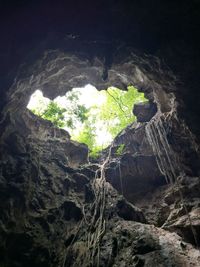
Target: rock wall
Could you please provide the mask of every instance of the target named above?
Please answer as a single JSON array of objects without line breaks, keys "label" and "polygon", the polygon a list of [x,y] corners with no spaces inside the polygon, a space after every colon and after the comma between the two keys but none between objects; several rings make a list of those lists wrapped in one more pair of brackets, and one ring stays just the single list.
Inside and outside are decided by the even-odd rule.
[{"label": "rock wall", "polygon": [[[131,202],[142,209],[148,222],[158,226],[178,233],[189,242],[199,245],[199,229],[198,225],[199,203],[199,168],[199,147],[191,133],[181,119],[170,117],[168,112],[161,115],[166,117],[165,126],[167,129],[167,137],[169,141],[168,145],[172,151],[167,151],[169,158],[164,158],[168,175],[172,170],[172,163],[168,164],[168,160],[172,158],[175,164],[174,170],[175,176],[173,181],[166,180],[166,173],[159,166],[158,156],[163,156],[169,148],[165,144],[161,144],[161,151],[154,151],[151,145],[148,141],[146,128],[153,120],[157,120],[157,113],[149,122],[139,123],[135,123],[123,131],[115,140],[112,150],[112,159],[108,165],[106,175],[108,181]],[[117,152],[117,148],[123,144],[124,149],[120,156]],[[157,131],[155,135],[156,142],[162,142],[161,137]]]},{"label": "rock wall", "polygon": [[[141,1],[137,3],[133,1],[88,1],[83,2],[78,0],[61,4],[43,1],[39,4],[11,4],[10,0],[2,6],[0,29],[3,35],[0,45],[0,188],[0,266],[13,267],[20,267],[115,266],[143,266],[148,267],[161,266],[199,266],[200,258],[199,245],[200,227],[199,214],[200,197],[199,108],[199,13],[200,7],[198,1]],[[133,109],[139,120],[125,129],[116,137],[111,147],[102,152],[102,156],[97,163],[89,163],[87,147],[71,140],[67,132],[56,128],[49,122],[38,118],[25,109],[32,93],[38,89],[42,90],[44,95],[52,99],[58,95],[63,95],[73,87],[87,85],[89,82],[101,90],[111,85],[124,89],[130,84],[135,85],[150,101],[148,105],[139,105]],[[154,127],[154,136],[158,149],[152,146],[147,133],[148,125],[158,126],[162,123],[162,129]],[[118,155],[117,150],[120,145],[124,145],[124,151]],[[105,176],[105,180],[98,178],[99,173]],[[165,176],[174,180],[169,184]]]},{"label": "rock wall", "polygon": [[[64,54],[58,51],[48,52],[35,64],[19,74],[7,94],[7,104],[4,108],[1,124],[1,219],[1,237],[0,260],[6,266],[143,266],[161,266],[165,265],[186,266],[193,265],[198,267],[200,254],[191,244],[197,246],[199,242],[199,172],[199,152],[196,140],[181,118],[177,117],[179,103],[176,98],[178,87],[172,73],[159,71],[156,67],[146,70],[155,58],[133,54],[132,50],[126,49],[131,53],[120,61],[120,52],[108,73],[108,80],[104,81],[102,75],[104,67],[100,59],[95,59],[92,65],[86,58],[82,59],[76,55]],[[136,113],[139,120],[118,135],[109,149],[103,153],[98,165],[88,163],[88,147],[70,140],[70,136],[66,131],[55,128],[51,123],[38,118],[25,108],[31,93],[38,89],[42,90],[46,96],[53,98],[59,94],[63,94],[72,87],[83,85],[90,81],[100,89],[113,85],[125,88],[130,82],[145,92],[151,103],[148,107],[140,106]],[[167,184],[164,175],[158,167],[155,154],[147,138],[145,128],[160,112],[165,116],[169,140],[175,154],[179,155],[179,161],[185,175],[177,179],[174,184]],[[97,231],[98,240],[94,244],[93,236],[101,207],[95,206],[96,217],[94,217],[94,204],[99,197],[93,186],[97,171],[105,161],[109,154],[111,155],[104,168],[106,181],[101,190],[105,190],[103,217],[105,221],[105,228]],[[121,144],[125,145],[122,155],[117,155],[116,151]],[[153,105],[154,110],[148,118],[149,110]],[[89,236],[92,241],[92,248],[88,242]],[[94,230],[90,224],[94,218]]]},{"label": "rock wall", "polygon": [[[51,123],[37,118],[27,111],[21,117],[11,122],[8,117],[4,124],[5,130],[1,140],[1,241],[0,256],[2,264],[9,266],[81,266],[84,262],[85,252],[89,248],[86,239],[88,234],[86,218],[90,218],[91,208],[95,199],[91,184],[95,176],[95,171],[100,167],[87,163],[87,147],[71,142],[68,133],[55,128]],[[147,158],[150,156],[138,156],[130,151],[121,156],[119,162],[126,165],[121,168],[121,178],[126,181],[126,173],[128,167],[130,176],[127,185],[133,195],[137,192],[133,202],[142,208],[143,212],[129,203],[107,182],[105,218],[106,222],[106,230],[100,242],[100,266],[156,266],[170,265],[181,266],[188,266],[192,264],[198,267],[200,254],[197,250],[183,240],[173,231],[183,234],[186,241],[194,244],[187,216],[184,211],[179,198],[178,188],[165,184],[164,177],[159,182],[160,175],[155,160],[149,164]],[[199,178],[186,178],[180,182],[185,197],[190,200],[190,217],[196,228],[199,232],[198,212]],[[142,171],[142,175],[134,166],[131,159],[134,155]],[[118,178],[108,172],[105,177],[116,179],[116,184]],[[124,186],[124,195],[132,199]],[[141,180],[142,185],[138,187],[136,178]],[[113,156],[107,168],[115,162]],[[132,126],[131,130],[137,132],[138,128]],[[40,132],[38,125],[42,130],[40,135],[35,134]],[[97,262],[87,263],[96,266]],[[150,170],[152,175],[145,176]],[[164,197],[163,202],[156,200]],[[73,157],[69,154],[73,151]],[[163,228],[157,228],[163,224]],[[154,159],[152,153],[150,158]],[[71,162],[68,157],[73,158]]]}]

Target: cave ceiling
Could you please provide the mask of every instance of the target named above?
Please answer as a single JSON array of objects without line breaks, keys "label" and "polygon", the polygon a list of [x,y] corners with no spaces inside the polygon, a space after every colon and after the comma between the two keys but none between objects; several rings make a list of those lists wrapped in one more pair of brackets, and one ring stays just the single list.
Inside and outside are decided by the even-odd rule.
[{"label": "cave ceiling", "polygon": [[[30,67],[34,65],[36,61],[42,57],[46,51],[57,49],[80,56],[84,55],[87,59],[92,60],[96,57],[100,59],[106,67],[106,71],[110,69],[116,59],[116,54],[121,53],[121,63],[126,55],[121,51],[126,51],[125,47],[131,47],[136,50],[136,56],[142,58],[144,54],[148,54],[157,57],[164,66],[164,70],[168,69],[173,72],[179,82],[179,90],[177,95],[184,103],[183,114],[197,133],[198,115],[200,112],[198,102],[200,96],[198,88],[199,80],[199,30],[200,22],[199,18],[200,4],[198,0],[188,1],[128,1],[113,0],[107,1],[92,1],[88,0],[84,1],[44,1],[7,1],[0,4],[1,21],[0,28],[2,35],[0,46],[0,54],[1,62],[0,66],[1,92],[1,104],[4,104],[5,93],[12,84],[19,71],[19,67],[23,64]],[[155,64],[150,59],[149,64]]]},{"label": "cave ceiling", "polygon": [[[200,43],[199,39],[200,19],[200,0],[169,1],[147,0],[95,0],[52,1],[48,0],[16,1],[8,0],[0,3],[0,183],[0,266],[41,266],[45,267],[64,266],[190,266],[199,266],[199,251],[195,247],[200,245],[200,190],[199,170],[200,162],[199,143],[200,93]],[[39,88],[48,97],[52,99],[77,86],[83,86],[90,83],[100,90],[114,85],[124,90],[131,83],[151,101],[135,106],[133,112],[137,117],[137,121],[124,129],[114,140],[110,147],[101,152],[101,157],[91,162],[88,153],[88,147],[70,139],[70,135],[64,130],[56,127],[50,122],[34,115],[26,107],[32,93]],[[80,264],[78,255],[85,261],[91,252],[97,256],[99,264]],[[121,144],[126,147],[122,154],[117,156],[117,151]],[[94,250],[90,250],[89,243]]]}]

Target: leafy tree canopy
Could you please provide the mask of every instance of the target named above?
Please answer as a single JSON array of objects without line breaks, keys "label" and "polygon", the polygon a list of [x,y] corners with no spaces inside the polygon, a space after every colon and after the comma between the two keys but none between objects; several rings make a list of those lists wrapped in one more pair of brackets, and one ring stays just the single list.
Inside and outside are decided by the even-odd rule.
[{"label": "leafy tree canopy", "polygon": [[138,92],[137,89],[132,86],[127,87],[127,91],[123,91],[119,89],[112,87],[108,88],[105,92],[107,96],[106,101],[102,106],[99,113],[101,121],[107,121],[107,128],[113,138],[122,130],[128,125],[136,120],[136,118],[133,114],[132,110],[135,103],[137,103],[147,101],[143,93]]},{"label": "leafy tree canopy", "polygon": [[45,108],[41,108],[41,98],[40,101],[40,107],[39,105],[31,109],[33,113],[45,119],[49,120],[58,127],[63,128],[69,131],[73,140],[87,144],[90,150],[90,156],[96,157],[101,150],[107,146],[112,139],[129,124],[134,122],[136,119],[132,112],[133,107],[135,103],[147,101],[143,93],[139,93],[133,86],[128,86],[127,91],[123,91],[117,88],[111,87],[106,90],[100,91],[96,97],[103,99],[101,102],[97,99],[96,104],[88,106],[86,103],[81,102],[81,93],[84,94],[83,89],[74,89],[66,94],[64,104],[64,108],[57,100],[49,101]]}]

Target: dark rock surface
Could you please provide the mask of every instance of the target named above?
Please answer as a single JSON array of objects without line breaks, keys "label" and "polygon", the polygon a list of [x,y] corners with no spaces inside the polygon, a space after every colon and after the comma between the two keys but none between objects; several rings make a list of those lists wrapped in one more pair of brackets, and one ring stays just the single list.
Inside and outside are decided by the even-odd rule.
[{"label": "dark rock surface", "polygon": [[[50,122],[38,118],[25,109],[19,110],[19,104],[23,108],[31,93],[39,86],[49,98],[66,92],[66,87],[62,85],[68,83],[68,89],[81,85],[83,76],[86,82],[92,78],[100,88],[104,88],[111,82],[120,87],[126,85],[131,81],[139,86],[146,86],[144,90],[147,96],[158,104],[158,112],[166,113],[169,140],[174,150],[179,156],[181,166],[189,178],[198,175],[199,158],[198,145],[194,137],[183,120],[169,116],[177,112],[176,92],[166,92],[159,89],[154,80],[150,81],[148,77],[148,71],[144,74],[134,67],[133,63],[115,64],[109,72],[109,81],[102,81],[102,68],[98,61],[90,68],[89,62],[72,55],[65,55],[56,51],[47,53],[40,63],[28,68],[27,77],[13,84],[9,91],[10,100],[5,108],[1,124],[1,169],[0,184],[2,212],[1,217],[1,262],[9,266],[80,266],[84,264],[84,259],[88,249],[86,239],[88,233],[85,215],[89,216],[95,197],[95,193],[91,186],[95,176],[95,171],[100,167],[88,163],[88,148],[84,145],[71,141],[68,133],[60,129],[55,128]],[[154,152],[147,139],[145,128],[148,122],[137,122],[129,126],[117,136],[111,148],[111,157],[105,169],[106,179],[119,193],[108,184],[105,217],[107,221],[107,227],[100,244],[100,261],[102,266],[155,266],[155,262],[162,264],[169,261],[169,253],[163,258],[167,246],[171,247],[173,242],[178,244],[185,241],[195,245],[200,240],[193,235],[193,231],[199,236],[198,214],[199,216],[198,199],[194,200],[190,192],[194,189],[187,186],[188,192],[183,199],[179,197],[179,189],[175,198],[176,187],[167,184],[164,176],[159,170]],[[142,228],[138,228],[137,237],[141,236],[141,231],[145,230],[145,236],[151,236],[143,241],[133,235],[131,229],[125,242],[119,233],[115,238],[115,224],[120,225],[120,234],[126,226],[123,221],[142,223]],[[187,248],[182,255],[181,246],[175,249],[176,256],[170,261],[176,266],[181,266],[184,261],[187,267],[187,256],[194,266],[198,266],[198,251],[193,257],[190,253],[194,253],[190,245],[186,244]],[[168,239],[165,247],[160,246],[159,235],[161,226],[167,230],[163,235],[171,237],[169,231],[178,233],[183,239],[175,235],[172,243]],[[167,82],[166,77],[158,76],[156,71],[153,76],[163,85]],[[117,155],[116,150],[122,143],[125,149],[121,155]],[[143,224],[155,224],[155,236],[152,237],[152,228]],[[184,210],[188,199],[190,204],[189,216]],[[32,69],[35,75],[28,78],[28,73]],[[118,194],[123,194],[130,204]],[[127,61],[133,60],[133,54]],[[106,151],[101,160],[105,160]],[[16,253],[11,252],[17,247]],[[173,90],[177,89],[171,83]],[[80,77],[80,72],[85,73]],[[148,255],[153,252],[153,256]],[[127,258],[129,254],[133,255]]]},{"label": "dark rock surface", "polygon": [[[112,235],[113,241],[117,239],[115,247],[117,251],[117,257],[112,261],[111,257],[111,266],[146,266],[144,267],[153,266],[189,266],[192,264],[198,266],[199,257],[199,253],[191,247],[191,245],[184,243],[185,248],[181,246],[182,242],[179,236],[173,233],[167,232],[161,229],[153,227],[155,226],[129,222],[123,221],[116,224]],[[109,246],[109,239],[106,235],[103,239],[105,243],[105,247]],[[189,258],[187,258],[187,254],[190,254]],[[101,264],[106,267],[106,264]]]},{"label": "dark rock surface", "polygon": [[[83,206],[89,206],[94,200],[94,193],[91,189],[90,182],[95,178],[95,171],[87,167],[87,147],[70,140],[69,134],[65,131],[56,128],[49,122],[37,118],[27,110],[19,119],[14,113],[12,117],[12,124],[9,122],[4,125],[4,131],[1,137],[1,168],[0,185],[1,211],[0,220],[1,224],[0,237],[0,261],[7,266],[62,266],[67,245],[71,243],[72,235],[83,218]],[[111,217],[134,221],[145,222],[144,214],[121,197],[110,186],[110,199],[108,211]]]},{"label": "dark rock surface", "polygon": [[[0,3],[0,27],[2,35],[0,46],[0,218],[0,266],[9,267],[88,267],[105,266],[122,267],[134,266],[157,267],[168,266],[187,267],[191,266],[199,267],[200,257],[200,190],[200,129],[199,125],[200,109],[199,100],[200,96],[199,51],[200,4],[198,0],[150,1],[109,0],[95,1],[51,1],[8,1]],[[99,162],[91,165],[88,161],[88,148],[84,145],[70,140],[70,135],[65,131],[55,127],[49,122],[38,118],[25,109],[31,95],[38,88],[51,99],[64,94],[73,87],[85,86],[89,82],[100,90],[112,85],[126,90],[127,85],[134,84],[153,104],[137,105],[134,109],[138,122],[128,126],[115,139],[111,147],[111,156],[104,169],[107,182],[101,186],[101,180],[94,180],[97,171],[108,155],[108,149],[103,152]],[[176,164],[174,183],[167,183],[158,161],[158,154],[148,140],[146,127],[157,120],[163,126],[161,134],[155,127],[154,138],[159,142],[163,141],[160,153],[169,155],[175,161],[172,165]],[[95,209],[95,204],[104,196],[103,204]],[[120,145],[125,145],[121,155],[116,152]],[[94,183],[102,191],[94,191]],[[165,156],[166,166],[171,162]],[[162,140],[163,135],[167,139],[167,143]],[[90,244],[96,244],[96,250]],[[92,255],[89,261],[87,255]],[[159,121],[160,115],[164,119]]]},{"label": "dark rock surface", "polygon": [[[199,177],[194,177],[198,172],[195,166],[199,166],[199,159],[198,146],[188,131],[187,127],[178,120],[171,119],[168,123],[168,136],[170,144],[173,147],[174,153],[178,155],[181,167],[181,171],[174,185],[167,184],[165,178],[158,167],[154,152],[148,142],[145,130],[146,123],[135,123],[124,130],[115,140],[112,150],[112,158],[106,169],[106,176],[108,181],[122,194],[131,202],[140,208],[144,213],[148,223],[153,224],[178,233],[188,242],[195,244],[199,244],[199,228],[198,224],[199,210],[199,198],[200,194],[199,189]],[[121,144],[125,145],[124,152],[120,155],[116,155],[116,149]],[[186,141],[187,145],[182,146]]]},{"label": "dark rock surface", "polygon": [[146,122],[150,121],[151,118],[156,114],[157,110],[157,108],[155,104],[151,102],[144,102],[146,103],[141,103],[135,104],[133,110],[133,114],[137,117],[137,121],[140,122]]}]

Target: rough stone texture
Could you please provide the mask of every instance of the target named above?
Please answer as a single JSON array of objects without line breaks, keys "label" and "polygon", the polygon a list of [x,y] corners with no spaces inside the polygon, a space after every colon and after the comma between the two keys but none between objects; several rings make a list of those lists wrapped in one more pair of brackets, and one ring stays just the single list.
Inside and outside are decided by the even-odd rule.
[{"label": "rough stone texture", "polygon": [[[132,55],[126,58],[129,62],[123,64],[116,63],[109,72],[109,81],[102,81],[102,68],[88,66],[89,62],[72,55],[65,55],[57,51],[46,53],[38,66],[38,62],[27,71],[27,77],[15,82],[9,91],[10,99],[4,110],[1,131],[1,201],[2,205],[1,222],[1,261],[9,266],[64,266],[78,266],[75,260],[87,247],[83,238],[86,227],[81,228],[81,235],[77,240],[73,241],[80,223],[84,219],[83,210],[84,205],[87,213],[90,212],[90,203],[94,201],[94,193],[91,188],[91,182],[94,178],[98,165],[89,165],[87,156],[88,150],[86,146],[71,141],[68,133],[55,127],[49,122],[38,118],[25,109],[19,110],[19,103],[23,108],[30,95],[37,88],[42,89],[45,94],[52,98],[59,94],[65,93],[67,88],[83,85],[79,75],[85,76],[87,81],[92,78],[99,88],[104,88],[112,82],[117,86],[125,86],[131,81],[139,86],[143,84],[146,95],[157,103],[159,112],[168,113],[177,111],[177,104],[174,93],[162,91],[155,82],[148,79],[149,72],[145,72],[145,76],[129,61],[136,57],[135,62],[141,59]],[[164,260],[162,255],[167,248],[160,248],[161,252],[157,253],[152,257],[138,255],[143,254],[132,249],[132,237],[137,246],[140,241],[130,234],[128,238],[128,244],[116,253],[116,242],[108,240],[116,240],[113,225],[124,220],[153,224],[158,227],[162,226],[169,231],[176,232],[187,242],[196,244],[193,234],[192,228],[199,234],[199,226],[197,218],[199,213],[198,202],[190,198],[190,220],[193,228],[188,223],[187,215],[184,211],[181,197],[173,198],[171,203],[160,200],[175,192],[175,186],[166,185],[165,177],[160,173],[153,151],[146,138],[145,127],[148,122],[138,122],[129,126],[116,137],[111,150],[111,158],[109,163],[106,167],[106,179],[133,204],[129,203],[119,196],[117,192],[109,186],[108,202],[106,206],[106,212],[108,220],[107,230],[102,240],[100,261],[103,266],[135,266],[154,266],[157,261],[159,265],[169,260],[169,253]],[[194,137],[181,119],[173,120],[168,121],[169,131],[169,139],[175,151],[179,155],[181,164],[187,174],[191,177],[199,175],[199,167],[198,146]],[[171,260],[175,266],[181,266],[182,262],[187,263],[186,256],[197,267],[197,258],[190,256],[190,249],[184,251],[184,257],[180,256],[175,257]],[[146,251],[146,247],[153,246],[152,250],[158,250],[159,244],[147,240],[142,250]],[[161,74],[158,79],[156,71],[153,76],[163,85],[167,83],[166,77]],[[126,145],[122,155],[117,155],[117,149],[122,144]],[[113,245],[104,246],[104,238]],[[28,77],[30,69],[34,70],[34,76]],[[105,152],[100,160],[103,161],[108,151]],[[147,227],[146,236],[152,231]],[[176,236],[176,242],[184,242]],[[18,249],[13,255],[12,252],[17,245]],[[188,197],[193,189],[188,189]],[[134,207],[135,202],[141,211]],[[179,250],[175,248],[176,253],[181,254]],[[181,149],[184,143],[185,150]],[[141,236],[140,229],[137,235]],[[183,201],[187,201],[186,195]]]},{"label": "rough stone texture", "polygon": [[157,108],[155,104],[150,102],[146,102],[148,103],[141,103],[135,104],[133,110],[133,114],[137,117],[137,121],[140,122],[146,122],[150,121],[151,118],[156,114],[157,110]]},{"label": "rough stone texture", "polygon": [[[135,266],[133,267],[144,266],[146,267],[151,266],[160,266],[158,267],[167,266],[198,266],[199,262],[199,252],[191,247],[192,246],[181,241],[180,237],[176,234],[167,232],[161,229],[155,228],[154,226],[122,221],[116,224],[112,235],[113,243],[116,242],[115,251],[113,251],[113,255],[117,249],[117,257],[113,260],[111,256],[110,262],[111,266]],[[110,239],[106,235],[103,239],[103,242],[105,242],[105,247],[109,246]],[[105,263],[103,266],[107,266]]]},{"label": "rough stone texture", "polygon": [[[106,170],[106,175],[107,179],[119,192],[124,194],[131,202],[138,200],[138,197],[148,193],[150,191],[158,187],[158,186],[165,185],[165,179],[158,169],[154,154],[146,138],[145,131],[145,123],[135,123],[128,127],[117,136],[115,140],[114,145],[112,148],[112,159]],[[120,156],[116,154],[117,149],[122,143],[124,146],[124,150]]]},{"label": "rough stone texture", "polygon": [[[106,171],[107,180],[122,194],[130,201],[143,210],[148,223],[163,227],[171,231],[175,231],[181,235],[186,241],[199,244],[199,226],[198,222],[199,210],[199,177],[193,177],[199,173],[199,152],[197,143],[195,143],[193,138],[188,131],[187,127],[178,120],[169,120],[168,125],[169,134],[168,137],[171,145],[178,156],[181,167],[181,171],[184,175],[180,173],[174,185],[166,184],[166,180],[159,170],[153,151],[146,138],[145,127],[146,123],[135,123],[127,128],[118,135],[114,142],[112,149],[112,160],[108,165]],[[121,155],[117,155],[116,151],[120,144],[125,144],[124,150]]]},{"label": "rough stone texture", "polygon": [[[49,122],[37,118],[27,110],[19,119],[18,114],[12,116],[12,123],[9,119],[4,125],[4,131],[1,137],[1,163],[0,190],[1,194],[0,237],[0,262],[8,266],[62,266],[68,239],[83,217],[83,205],[87,206],[93,201],[94,195],[90,188],[90,181],[94,179],[95,175],[95,171],[90,168],[85,167],[77,168],[88,164],[87,159],[87,147],[72,141],[69,138],[69,134],[63,130],[57,129]],[[116,218],[122,218],[141,222],[145,222],[145,218],[140,210],[136,208],[121,197],[110,186],[111,202],[108,211]]]},{"label": "rough stone texture", "polygon": [[[0,221],[0,265],[8,267],[26,266],[58,267],[77,266],[76,260],[87,247],[85,240],[86,223],[82,226],[78,236],[76,234],[84,217],[84,208],[88,215],[91,211],[90,207],[94,200],[94,193],[91,186],[98,165],[88,163],[86,146],[71,141],[68,132],[57,129],[50,123],[37,118],[25,109],[31,94],[38,89],[52,99],[58,95],[63,95],[74,86],[83,86],[90,82],[100,90],[112,85],[125,89],[128,84],[134,84],[149,99],[157,105],[158,111],[165,115],[168,141],[179,161],[180,166],[184,173],[178,176],[174,185],[167,184],[157,165],[154,153],[145,136],[146,114],[143,114],[138,123],[131,125],[116,138],[112,148],[110,162],[106,166],[106,179],[117,189],[106,183],[107,192],[105,216],[106,220],[106,229],[100,244],[100,266],[146,266],[151,267],[160,266],[200,266],[199,250],[193,246],[199,246],[200,227],[199,216],[200,186],[199,119],[200,115],[199,94],[200,75],[199,32],[200,23],[199,16],[200,6],[198,1],[153,1],[89,1],[66,1],[61,4],[43,1],[36,5],[24,3],[1,3],[1,20],[0,27],[2,35],[0,46],[0,109],[0,204],[1,208]],[[117,155],[117,149],[122,144],[126,145],[122,155]],[[101,160],[105,159],[107,150],[102,153]],[[123,193],[126,199],[119,195]]]},{"label": "rough stone texture", "polygon": [[[8,108],[1,132],[1,177],[0,181],[1,201],[1,241],[0,256],[1,262],[8,266],[63,266],[64,261],[66,266],[77,266],[75,259],[80,252],[80,248],[86,249],[86,244],[84,238],[84,229],[82,225],[80,237],[73,241],[80,223],[83,218],[83,205],[86,212],[90,212],[90,205],[94,200],[94,193],[90,187],[99,165],[92,165],[88,163],[86,146],[71,141],[68,133],[55,127],[49,122],[38,118],[27,110],[20,113],[10,113]],[[189,262],[194,266],[198,266],[199,252],[185,242],[195,244],[195,240],[191,231],[191,224],[198,238],[199,234],[199,178],[185,177],[175,186],[166,185],[165,179],[158,169],[153,151],[146,139],[145,132],[145,123],[134,123],[121,132],[116,139],[112,148],[110,161],[106,168],[106,179],[121,193],[132,202],[137,204],[140,210],[129,203],[108,184],[106,209],[107,227],[100,246],[100,261],[102,266],[152,266],[165,264],[179,266],[189,266]],[[174,133],[177,153],[180,149],[177,140],[177,130],[185,129],[179,141],[183,142],[188,131],[183,127],[178,127],[177,121],[173,121]],[[185,158],[195,147],[192,140],[188,141],[187,152],[181,154],[182,161],[188,173],[192,174],[195,170],[190,170],[185,164]],[[125,144],[125,149],[121,155],[116,155],[116,149],[121,144]],[[186,203],[189,215],[185,212],[182,200]],[[170,234],[169,231],[176,232],[181,235],[183,239],[175,234]],[[151,225],[162,226],[167,232]],[[183,200],[180,195],[180,187],[183,194]],[[142,223],[137,225],[135,221]]]}]

